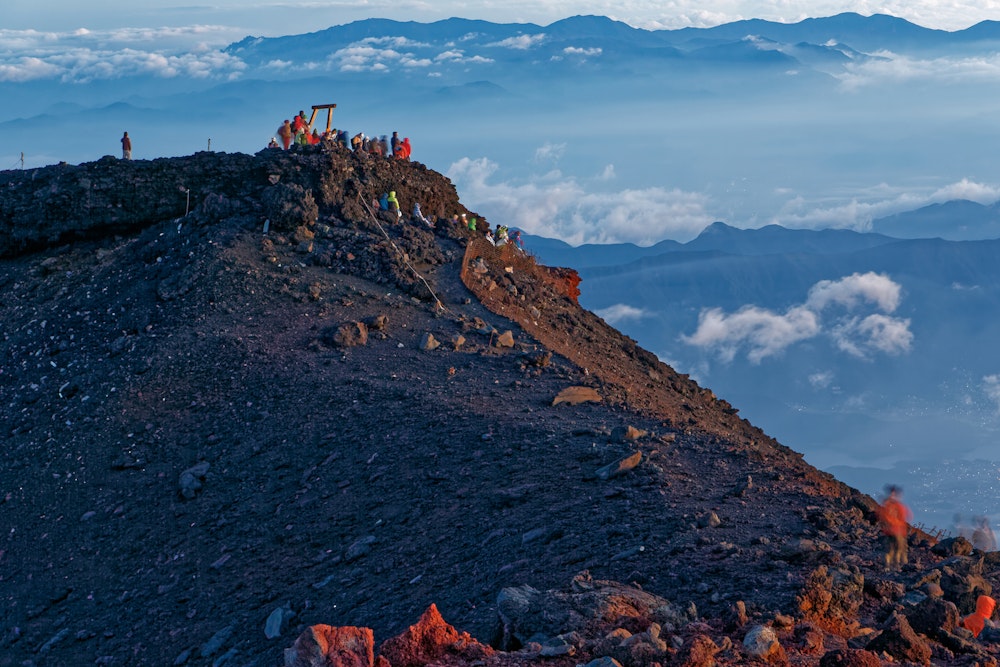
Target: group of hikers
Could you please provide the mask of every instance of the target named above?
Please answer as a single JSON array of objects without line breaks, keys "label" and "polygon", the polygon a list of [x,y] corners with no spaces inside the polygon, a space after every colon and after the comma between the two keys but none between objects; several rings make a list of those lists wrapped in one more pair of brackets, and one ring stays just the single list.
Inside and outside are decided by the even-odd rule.
[{"label": "group of hikers", "polygon": [[[885,545],[885,564],[887,569],[900,569],[908,562],[907,541],[912,514],[907,506],[901,500],[902,491],[900,487],[893,485],[886,486],[887,496],[879,507],[878,518]],[[988,595],[978,595],[975,611],[961,618],[960,625],[970,631],[978,639],[988,628],[990,641],[1000,641],[1000,632],[990,620],[996,608],[996,601]],[[975,528],[971,530],[963,525],[960,516],[956,516],[956,529],[959,537],[969,540],[975,549],[982,551],[997,551],[997,542],[986,516],[974,517]]]},{"label": "group of hikers", "polygon": [[330,129],[321,134],[318,129],[310,126],[303,109],[290,120],[286,119],[277,129],[276,134],[268,144],[268,148],[282,148],[287,150],[293,145],[300,146],[315,145],[325,141],[334,142],[357,153],[371,156],[409,160],[412,149],[409,137],[399,139],[398,132],[393,131],[391,138],[385,135],[380,138],[367,136],[362,131],[349,138],[347,130]]},{"label": "group of hikers", "polygon": [[[390,137],[384,135],[380,138],[368,136],[360,132],[349,138],[346,130],[331,129],[321,134],[316,127],[312,129],[303,109],[290,120],[285,119],[266,147],[289,150],[293,145],[300,146],[315,145],[325,141],[333,142],[361,155],[409,160],[412,148],[409,137],[401,139],[395,130]],[[520,230],[510,230],[507,226],[499,225],[494,233],[487,224],[482,236],[495,247],[510,245],[519,250],[525,250]],[[372,201],[372,207],[378,210],[395,213],[397,220],[402,220],[403,214],[395,191],[388,191]],[[465,228],[473,232],[477,231],[477,218],[463,213],[453,215],[450,220],[452,225]],[[415,203],[410,219],[415,223],[419,223],[433,229],[436,225],[437,217],[427,218],[421,210],[419,203]]]},{"label": "group of hikers", "polygon": [[[523,251],[524,246],[520,230],[510,230],[507,226],[499,225],[495,233],[487,228],[484,234],[485,239],[495,246],[500,247],[510,244],[515,248]],[[384,192],[377,200],[372,201],[373,207],[381,211],[394,212],[398,220],[402,220],[403,214],[395,191]],[[453,215],[450,220],[451,224],[456,227],[463,227],[471,231],[477,231],[478,219],[474,216],[470,217],[465,213]],[[411,221],[415,223],[421,223],[431,228],[436,228],[436,221],[426,217],[421,210],[419,202],[415,202],[411,216]]]}]

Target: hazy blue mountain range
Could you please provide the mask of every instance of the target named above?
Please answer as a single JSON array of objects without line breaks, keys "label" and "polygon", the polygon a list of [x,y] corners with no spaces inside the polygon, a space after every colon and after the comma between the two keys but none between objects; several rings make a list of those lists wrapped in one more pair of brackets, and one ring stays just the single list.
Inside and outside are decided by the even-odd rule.
[{"label": "hazy blue mountain range", "polygon": [[[869,220],[962,196],[934,192],[964,179],[980,184],[993,174],[996,90],[977,64],[998,50],[1000,23],[986,22],[955,32],[926,29],[895,17],[845,14],[787,24],[750,20],[705,29],[643,30],[602,17],[576,16],[545,26],[452,19],[428,24],[372,19],[285,37],[248,37],[219,50],[164,55],[152,52],[90,53],[78,48],[48,59],[28,50],[19,61],[13,54],[0,86],[5,105],[0,111],[1,167],[35,166],[62,161],[79,162],[118,152],[118,138],[129,129],[137,159],[205,150],[254,152],[265,145],[283,119],[313,104],[338,103],[333,125],[353,133],[411,135],[417,159],[443,171],[458,163],[452,177],[488,218],[502,216],[527,230],[580,243],[627,240],[649,246],[665,238],[691,238],[715,219],[743,228],[776,222],[787,227],[863,227]],[[592,198],[576,197],[552,210],[563,219],[546,220],[528,209],[555,205],[527,186],[534,183],[565,185]],[[637,194],[652,200],[653,220],[642,220]],[[478,178],[465,160],[488,161],[485,181]],[[610,231],[602,221],[615,215],[629,220]],[[674,202],[698,197],[679,217]],[[52,74],[36,75],[33,64]]]},{"label": "hazy blue mountain range", "polygon": [[[741,414],[805,455],[808,460],[875,494],[889,481],[911,486],[915,502],[943,528],[954,512],[988,513],[994,510],[991,498],[968,493],[970,484],[994,488],[1000,472],[1000,448],[996,444],[1000,422],[1000,318],[1000,239],[968,242],[933,239],[897,239],[869,232],[786,230],[776,226],[742,231],[717,222],[688,244],[662,243],[650,249],[618,244],[602,254],[599,246],[574,247],[529,235],[527,245],[545,262],[578,267],[581,274],[581,303],[742,410]],[[705,312],[718,314],[714,327],[729,334],[696,340]],[[870,316],[888,326],[869,340],[857,324]],[[802,326],[803,313],[817,318],[815,330]],[[891,291],[898,301],[874,305]],[[800,337],[788,333],[797,327],[804,327]],[[947,208],[964,210],[959,202]]]}]

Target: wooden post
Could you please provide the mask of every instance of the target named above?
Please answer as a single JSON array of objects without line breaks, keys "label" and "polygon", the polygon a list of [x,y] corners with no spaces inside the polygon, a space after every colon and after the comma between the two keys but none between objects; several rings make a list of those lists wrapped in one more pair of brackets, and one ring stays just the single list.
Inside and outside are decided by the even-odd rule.
[{"label": "wooden post", "polygon": [[310,119],[310,127],[312,124],[312,119],[315,118],[317,111],[325,108],[328,112],[326,127],[326,133],[331,130],[333,111],[337,105],[335,104],[312,105],[312,115]]}]

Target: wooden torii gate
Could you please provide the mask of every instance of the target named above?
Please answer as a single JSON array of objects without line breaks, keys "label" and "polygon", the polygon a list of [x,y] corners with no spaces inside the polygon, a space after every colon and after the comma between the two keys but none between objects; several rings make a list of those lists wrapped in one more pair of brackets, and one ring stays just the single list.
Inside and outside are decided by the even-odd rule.
[{"label": "wooden torii gate", "polygon": [[337,105],[335,104],[312,105],[312,112],[308,124],[311,129],[312,127],[318,111],[324,109],[328,110],[326,126],[326,133],[331,130],[333,111]]}]

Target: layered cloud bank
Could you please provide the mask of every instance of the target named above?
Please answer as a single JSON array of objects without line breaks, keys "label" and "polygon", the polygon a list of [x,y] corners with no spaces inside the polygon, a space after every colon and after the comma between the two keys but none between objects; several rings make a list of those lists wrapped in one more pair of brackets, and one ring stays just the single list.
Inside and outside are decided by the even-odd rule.
[{"label": "layered cloud bank", "polygon": [[[854,274],[835,281],[821,281],[811,288],[804,303],[792,307],[781,313],[751,305],[745,306],[733,313],[725,313],[721,308],[708,308],[701,312],[697,329],[692,335],[682,336],[683,342],[715,353],[722,361],[729,362],[742,352],[750,362],[758,364],[768,357],[777,355],[797,343],[822,337],[827,339],[838,349],[862,360],[876,354],[898,355],[910,351],[913,339],[909,319],[892,317],[900,302],[900,286],[885,275],[869,272],[864,274]],[[864,312],[871,307],[880,312]]]}]

